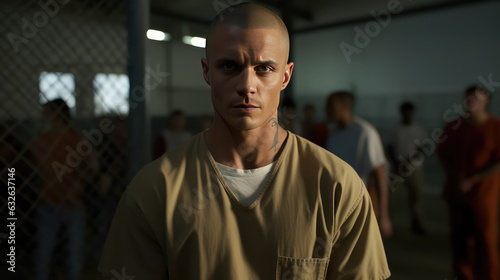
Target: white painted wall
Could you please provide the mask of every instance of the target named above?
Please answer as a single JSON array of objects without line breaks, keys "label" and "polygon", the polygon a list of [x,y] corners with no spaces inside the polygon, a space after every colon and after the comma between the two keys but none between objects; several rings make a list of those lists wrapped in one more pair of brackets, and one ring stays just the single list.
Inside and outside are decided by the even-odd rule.
[{"label": "white painted wall", "polygon": [[[397,107],[401,101],[409,99],[415,102],[419,108],[419,117],[429,125],[441,125],[443,112],[458,102],[465,87],[478,82],[479,75],[485,78],[492,74],[493,81],[500,81],[500,39],[498,35],[500,24],[500,3],[484,3],[400,17],[393,15],[390,23],[379,31],[378,36],[374,36],[365,48],[360,48],[360,54],[352,53],[350,64],[338,46],[343,42],[354,46],[355,26],[364,30],[367,23],[363,23],[296,35],[294,58],[296,64],[294,74],[295,97],[299,104],[311,103],[317,105],[319,117],[324,117],[324,101],[327,95],[337,89],[348,89],[354,91],[358,97],[357,113],[365,117],[373,119],[375,123],[381,125],[396,118],[398,113]],[[496,114],[500,114],[499,98],[495,98],[491,108]],[[500,93],[500,87],[496,86],[495,93]]]}]

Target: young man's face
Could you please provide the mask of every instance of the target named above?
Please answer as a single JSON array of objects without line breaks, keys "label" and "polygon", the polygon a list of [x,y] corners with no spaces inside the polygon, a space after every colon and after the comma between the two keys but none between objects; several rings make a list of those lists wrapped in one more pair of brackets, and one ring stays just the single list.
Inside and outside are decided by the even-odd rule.
[{"label": "young man's face", "polygon": [[465,98],[466,105],[466,110],[473,114],[478,113],[482,113],[486,111],[488,103],[489,103],[489,97],[487,93],[483,90],[476,90],[476,91],[468,93],[466,93]]},{"label": "young man's face", "polygon": [[178,115],[176,115],[172,120],[172,128],[176,131],[180,131],[184,130],[185,125],[186,121],[185,116],[182,114]]},{"label": "young man's face", "polygon": [[330,97],[329,108],[328,113],[327,111],[329,121],[333,123],[338,123],[342,122],[343,117],[348,109],[346,104],[344,104],[340,98],[338,96],[334,95],[334,96]]},{"label": "young man's face", "polygon": [[247,29],[236,26],[218,25],[214,31],[210,48],[207,52],[207,59],[202,60],[205,81],[211,86],[212,101],[216,114],[216,119],[220,118],[230,127],[240,130],[251,130],[265,125],[277,110],[279,103],[280,91],[287,87],[293,68],[293,63],[287,63],[288,47],[280,38],[282,38],[277,29]]},{"label": "young man's face", "polygon": [[402,111],[401,116],[402,114],[402,119],[404,123],[412,123],[413,121],[414,110],[412,109],[406,109]]}]

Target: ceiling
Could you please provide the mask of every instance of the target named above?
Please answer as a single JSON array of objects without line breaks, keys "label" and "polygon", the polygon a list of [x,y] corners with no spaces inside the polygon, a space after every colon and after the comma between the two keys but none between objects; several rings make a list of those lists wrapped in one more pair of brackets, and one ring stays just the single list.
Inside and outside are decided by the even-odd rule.
[{"label": "ceiling", "polygon": [[[333,0],[329,1],[321,0],[292,0],[288,1],[282,0],[252,1],[261,3],[276,11],[279,15],[283,16],[283,11],[286,10],[287,15],[291,15],[291,22],[287,22],[288,25],[293,25],[292,31],[302,31],[366,20],[372,17],[369,11],[376,11],[387,10],[390,4],[399,5],[401,10],[400,14],[406,14],[453,7],[459,5],[481,2],[477,0],[387,0]],[[204,25],[208,24],[216,15],[220,11],[231,4],[236,3],[243,2],[243,0],[151,0],[151,8],[152,20],[155,18],[166,18]]]}]

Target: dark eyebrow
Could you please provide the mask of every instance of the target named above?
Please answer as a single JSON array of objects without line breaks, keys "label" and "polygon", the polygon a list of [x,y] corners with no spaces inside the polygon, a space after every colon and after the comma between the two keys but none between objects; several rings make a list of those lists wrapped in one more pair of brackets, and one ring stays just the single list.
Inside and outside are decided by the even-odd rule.
[{"label": "dark eyebrow", "polygon": [[216,60],[215,63],[218,64],[230,62],[235,62],[235,60],[230,58],[220,58]]},{"label": "dark eyebrow", "polygon": [[[269,65],[275,68],[279,66],[279,65],[276,61],[269,59],[271,60],[253,61],[252,64],[257,65]],[[230,62],[236,62],[236,60],[229,58],[220,58],[215,61],[216,64],[218,64]]]},{"label": "dark eyebrow", "polygon": [[266,60],[262,61],[255,61],[254,63],[258,65],[269,65],[275,68],[277,68],[279,66],[278,63],[273,60]]}]

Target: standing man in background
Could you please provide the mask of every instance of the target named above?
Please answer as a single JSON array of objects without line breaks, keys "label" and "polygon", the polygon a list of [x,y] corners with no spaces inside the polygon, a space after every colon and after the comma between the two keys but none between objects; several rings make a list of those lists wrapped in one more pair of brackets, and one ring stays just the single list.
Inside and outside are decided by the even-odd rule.
[{"label": "standing man in background", "polygon": [[309,104],[308,104],[303,107],[304,118],[301,125],[302,127],[302,131],[303,137],[309,140],[313,139],[312,138],[313,132],[317,124],[316,122],[315,115],[315,109],[313,105]]},{"label": "standing man in background", "polygon": [[339,91],[331,94],[328,98],[326,107],[326,111],[328,119],[327,129],[328,133],[326,143],[326,149],[338,156],[352,166],[364,182],[368,188],[372,182],[375,189],[376,195],[375,210],[377,214],[380,229],[383,236],[392,236],[392,224],[389,215],[389,194],[388,185],[386,177],[386,166],[387,164],[380,136],[374,127],[366,121],[353,115],[354,101],[354,94],[344,91]]},{"label": "standing man in background", "polygon": [[412,220],[411,224],[412,230],[415,234],[424,235],[425,231],[422,225],[420,195],[423,183],[423,156],[421,161],[416,162],[412,160],[415,153],[421,152],[421,148],[415,142],[427,138],[427,134],[424,127],[414,120],[415,106],[409,102],[405,102],[400,106],[400,110],[402,118],[400,123],[395,128],[391,138],[391,142],[388,146],[388,153],[394,165],[396,171],[400,170],[401,166],[409,162],[413,162],[412,169],[407,171],[410,174],[398,174],[405,179],[395,187],[397,188],[392,192],[391,201],[391,206],[395,203],[398,191],[401,186],[407,187],[409,196],[410,208]]},{"label": "standing man in background", "polygon": [[281,108],[282,110],[282,125],[284,129],[289,131],[295,134],[303,136],[302,135],[302,129],[301,124],[297,117],[296,106],[295,102],[290,98],[286,97],[282,100]]},{"label": "standing man in background", "polygon": [[170,121],[171,125],[170,129],[163,130],[160,137],[157,139],[154,150],[153,158],[155,159],[159,157],[166,152],[176,149],[180,145],[188,141],[192,136],[190,132],[185,130],[185,126],[186,120],[185,114],[180,110],[174,110],[170,116]]},{"label": "standing man in background", "polygon": [[50,129],[35,136],[29,145],[31,151],[34,155],[41,180],[40,197],[36,220],[37,228],[37,245],[34,256],[36,280],[50,280],[50,265],[52,256],[57,244],[57,235],[64,226],[67,234],[65,248],[65,258],[67,266],[67,280],[79,280],[83,262],[83,239],[84,223],[83,200],[84,178],[92,178],[89,167],[84,160],[69,171],[67,164],[69,150],[77,151],[78,144],[85,139],[70,126],[70,110],[65,101],[61,99],[55,99],[43,105],[43,117],[50,125]]},{"label": "standing man in background", "polygon": [[499,239],[500,169],[500,120],[489,113],[487,107],[490,101],[490,97],[484,89],[475,85],[466,89],[465,96],[466,112],[460,117],[452,121],[445,126],[441,144],[439,144],[437,152],[447,176],[443,195],[448,204],[451,232],[453,260],[453,269],[459,280],[464,279],[498,280],[500,276]]}]

